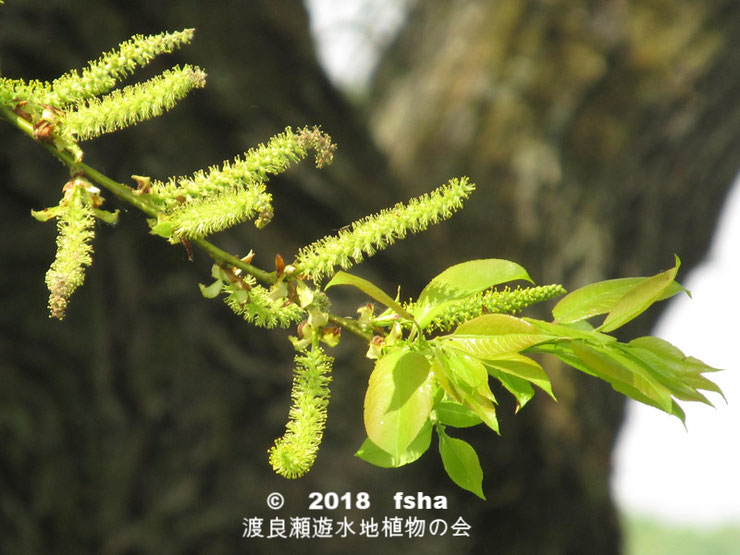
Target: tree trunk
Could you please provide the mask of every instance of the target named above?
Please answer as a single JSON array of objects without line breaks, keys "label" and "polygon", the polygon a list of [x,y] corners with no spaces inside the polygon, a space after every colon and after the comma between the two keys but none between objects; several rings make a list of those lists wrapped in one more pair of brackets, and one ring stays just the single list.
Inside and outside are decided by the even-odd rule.
[{"label": "tree trunk", "polygon": [[[456,175],[469,174],[480,186],[465,214],[388,251],[359,271],[383,277],[388,292],[401,282],[406,296],[447,265],[467,258],[500,257],[520,261],[539,282],[562,280],[569,288],[605,276],[651,272],[671,264],[674,251],[691,265],[701,255],[738,156],[736,44],[739,11],[732,1],[700,3],[610,2],[595,8],[584,2],[420,2],[377,75],[370,111],[374,131],[388,158],[376,149],[360,113],[333,88],[317,64],[301,3],[270,0],[212,3],[183,0],[174,7],[152,2],[12,1],[0,7],[0,67],[4,76],[51,79],[133,35],[196,26],[195,44],[155,65],[201,64],[210,84],[161,118],[86,145],[86,162],[125,183],[131,174],[182,175],[231,157],[289,126],[320,123],[340,144],[334,165],[321,173],[305,164],[272,181],[277,217],[263,232],[244,226],[214,239],[235,254],[256,250],[256,263],[267,267],[277,251],[288,261],[302,245],[365,214],[430,189]],[[282,432],[288,408],[293,355],[285,333],[252,329],[223,306],[200,296],[196,283],[209,281],[209,262],[200,254],[191,266],[184,251],[149,236],[139,214],[125,211],[117,228],[98,228],[93,266],[62,324],[46,318],[43,276],[53,254],[54,226],[33,221],[28,211],[55,204],[67,175],[47,154],[6,126],[0,126],[1,245],[0,376],[0,551],[12,553],[270,553],[293,550],[305,553],[398,553],[615,552],[617,529],[606,486],[611,445],[622,405],[613,391],[568,372],[555,382],[558,405],[539,395],[521,414],[502,418],[503,437],[469,434],[483,456],[487,503],[476,502],[448,482],[433,448],[420,462],[390,473],[351,457],[363,439],[362,400],[370,365],[349,337],[337,354],[327,432],[315,468],[302,480],[290,483],[271,473],[265,451]],[[450,510],[423,518],[464,518],[473,524],[470,539],[428,536],[422,540],[244,540],[242,518],[307,516],[310,491],[370,492],[373,510],[324,514],[338,520],[393,516],[392,494],[401,491],[448,495]],[[284,511],[268,511],[264,498],[276,490],[288,499]]]}]

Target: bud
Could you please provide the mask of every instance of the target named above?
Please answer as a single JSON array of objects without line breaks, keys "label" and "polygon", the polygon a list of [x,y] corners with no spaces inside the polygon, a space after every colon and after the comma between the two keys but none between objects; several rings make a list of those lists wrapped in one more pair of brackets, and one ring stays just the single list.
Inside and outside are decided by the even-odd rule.
[{"label": "bud", "polygon": [[365,356],[369,359],[374,360],[381,358],[382,351],[385,341],[383,337],[377,335],[372,337],[371,341],[369,342],[368,349]]}]

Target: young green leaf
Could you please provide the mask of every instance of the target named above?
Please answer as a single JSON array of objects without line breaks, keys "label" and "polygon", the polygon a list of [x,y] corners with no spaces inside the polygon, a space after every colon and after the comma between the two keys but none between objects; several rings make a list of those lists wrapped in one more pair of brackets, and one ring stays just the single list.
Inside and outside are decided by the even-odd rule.
[{"label": "young green leaf", "polygon": [[447,303],[468,297],[489,288],[509,281],[520,280],[532,281],[525,269],[513,262],[500,259],[483,259],[465,262],[448,268],[431,280],[429,284],[423,289],[414,307],[414,316],[422,328],[426,327],[434,318],[437,314],[444,310]]},{"label": "young green leaf", "polygon": [[636,317],[661,298],[665,298],[665,294],[673,283],[680,265],[680,260],[676,256],[676,262],[674,267],[666,271],[651,277],[629,290],[610,311],[601,326],[597,329],[606,332],[615,330]]},{"label": "young green leaf", "polygon": [[623,355],[614,349],[603,348],[598,349],[578,341],[573,341],[571,345],[573,353],[597,376],[610,383],[615,390],[636,400],[660,409],[669,414],[674,414],[674,408],[675,404],[668,389],[651,375],[638,363]]},{"label": "young green leaf", "polygon": [[598,332],[585,320],[566,324],[557,324],[536,319],[524,317],[523,320],[535,326],[540,332],[553,336],[553,339],[579,339],[596,344],[606,344],[616,341],[616,338],[610,335]]},{"label": "young green leaf", "polygon": [[[639,277],[621,278],[602,281],[590,284],[569,293],[555,305],[552,312],[556,323],[563,324],[573,323],[617,310],[613,318],[617,318],[620,312],[631,305],[628,295],[635,290],[642,301],[650,299],[649,303],[639,312],[632,315],[630,319],[636,316],[654,302],[668,298],[685,289],[674,281],[679,262],[676,257],[676,266],[672,269],[652,277]],[[626,296],[628,300],[625,306],[618,310],[616,309]],[[606,332],[617,328],[609,326],[609,329],[599,328]],[[640,293],[639,287],[644,287],[648,288]],[[653,296],[649,293],[658,293]],[[645,286],[646,282],[651,283]]]},{"label": "young green leaf", "polygon": [[532,324],[520,318],[503,314],[488,314],[474,319],[459,326],[453,334],[439,338],[440,343],[448,347],[463,351],[484,360],[496,358],[509,353],[517,353],[526,348],[551,339],[551,336],[544,334]]},{"label": "young green leaf", "polygon": [[463,440],[448,436],[442,429],[438,428],[440,454],[445,470],[452,481],[462,488],[473,493],[482,499],[486,500],[482,490],[483,473],[477,454],[472,446]]},{"label": "young green leaf", "polygon": [[443,400],[435,407],[435,411],[437,419],[441,424],[459,428],[463,428],[475,426],[482,423],[482,419],[469,408],[453,400]]},{"label": "young green leaf", "polygon": [[462,393],[452,384],[447,376],[449,372],[449,364],[445,357],[439,356],[435,356],[432,361],[431,369],[437,383],[444,392],[451,398],[458,402],[462,402]]},{"label": "young green leaf", "polygon": [[480,360],[452,350],[439,349],[434,349],[433,374],[444,390],[454,399],[470,409],[489,427],[499,434],[499,427],[494,404],[496,400],[488,383],[488,373]]},{"label": "young green leaf", "polygon": [[433,427],[428,419],[419,433],[404,451],[396,459],[391,455],[377,446],[368,438],[364,441],[360,448],[354,455],[376,466],[387,468],[395,468],[409,464],[419,459],[429,448],[431,444],[432,432]]},{"label": "young green leaf", "polygon": [[534,395],[534,390],[529,382],[515,376],[500,371],[494,367],[489,367],[489,371],[492,376],[499,380],[504,387],[514,396],[517,402],[515,413],[525,406]]},{"label": "young green leaf", "polygon": [[484,365],[479,359],[461,352],[447,352],[447,356],[449,364],[450,376],[456,385],[463,388],[467,391],[474,391],[488,382],[489,375]]},{"label": "young green leaf", "polygon": [[689,401],[696,401],[711,405],[713,404],[702,394],[698,390],[711,391],[722,395],[721,389],[714,383],[700,374],[707,372],[712,372],[717,370],[692,357],[687,357],[677,348],[668,342],[655,337],[640,337],[625,345],[620,345],[621,349],[628,355],[639,361],[664,385],[668,388],[677,399]]},{"label": "young green leaf", "polygon": [[424,355],[406,350],[399,350],[388,354],[378,360],[370,377],[364,404],[364,419],[367,435],[373,443],[397,460],[418,434],[428,419],[433,403],[433,381],[429,363]]},{"label": "young green leaf", "polygon": [[486,363],[489,368],[489,373],[491,368],[497,369],[498,373],[494,376],[503,381],[499,373],[507,374],[509,377],[528,382],[537,386],[547,393],[551,397],[555,399],[550,380],[546,373],[540,364],[530,358],[520,354],[508,354],[492,359],[486,360]]},{"label": "young green leaf", "polygon": [[[595,348],[582,341],[574,341],[570,342],[557,342],[540,344],[533,348],[533,351],[552,354],[570,366],[591,376],[599,378],[611,384],[615,390],[635,400],[664,410],[657,402],[637,389],[631,382],[631,372],[612,360],[602,352],[603,347]],[[682,418],[682,412],[677,403],[665,401],[664,406],[671,403],[669,413]]]},{"label": "young green leaf", "polygon": [[573,291],[561,299],[552,310],[556,323],[564,324],[576,322],[609,312],[625,294],[630,289],[643,282],[646,278],[642,277],[631,277],[606,280],[590,284]]},{"label": "young green leaf", "polygon": [[390,308],[398,314],[412,321],[414,317],[397,302],[372,283],[367,280],[340,270],[333,277],[325,287],[325,290],[336,285],[350,285],[359,289],[375,300]]},{"label": "young green leaf", "polygon": [[487,394],[483,393],[475,392],[467,394],[464,398],[465,404],[470,407],[472,411],[482,419],[483,423],[495,432],[500,435],[499,425],[494,404],[495,399],[486,383]]}]

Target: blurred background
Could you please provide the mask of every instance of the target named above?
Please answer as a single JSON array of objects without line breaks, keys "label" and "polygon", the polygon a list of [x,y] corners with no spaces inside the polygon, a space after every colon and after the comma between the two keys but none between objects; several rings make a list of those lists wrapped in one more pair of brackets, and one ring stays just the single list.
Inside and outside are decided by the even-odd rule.
[{"label": "blurred background", "polygon": [[[501,257],[522,263],[538,283],[562,282],[569,290],[596,279],[657,273],[682,257],[681,277],[695,297],[671,304],[654,330],[660,309],[625,330],[625,336],[654,333],[673,341],[687,353],[730,371],[716,376],[730,403],[715,410],[688,410],[688,430],[653,410],[628,404],[607,385],[550,363],[557,403],[539,395],[514,418],[512,402],[501,395],[501,438],[475,428],[458,433],[477,447],[484,470],[484,503],[447,481],[434,446],[421,461],[395,471],[377,469],[351,456],[363,440],[361,401],[371,366],[360,344],[348,336],[338,350],[327,430],[316,466],[304,479],[289,482],[272,474],[265,451],[282,432],[288,410],[292,360],[286,333],[250,328],[221,304],[201,298],[196,283],[209,281],[210,262],[201,254],[190,264],[185,252],[151,236],[141,215],[124,209],[119,226],[98,228],[94,262],[63,323],[48,320],[43,275],[54,254],[54,225],[35,222],[28,211],[57,203],[65,169],[8,126],[0,126],[0,227],[6,240],[0,246],[0,550],[6,553],[365,553],[660,553],[674,541],[684,552],[727,553],[738,543],[737,413],[737,356],[728,348],[735,336],[737,215],[727,198],[740,164],[740,5],[736,1],[524,0],[300,2],[296,0],[105,2],[9,0],[0,10],[0,70],[4,76],[51,79],[136,34],[197,27],[195,43],[136,75],[137,80],[176,63],[200,64],[209,74],[207,87],[161,118],[87,144],[85,161],[123,183],[134,173],[163,179],[220,162],[290,126],[320,123],[339,145],[334,165],[322,172],[305,163],[271,182],[277,217],[260,233],[247,225],[213,238],[219,246],[241,255],[254,248],[256,264],[268,267],[278,251],[289,261],[299,247],[362,216],[466,174],[479,185],[473,201],[449,222],[403,242],[356,269],[392,291],[400,283],[409,297],[445,266],[471,258]],[[472,527],[469,538],[301,540],[244,540],[242,519],[305,516],[311,491],[370,492],[372,510],[323,513],[334,518],[405,516],[464,518]],[[440,514],[396,512],[391,501],[396,490],[448,496],[450,509]],[[266,508],[265,497],[274,490],[286,496],[286,507],[277,513]],[[349,315],[364,300],[350,295],[336,302]]]}]

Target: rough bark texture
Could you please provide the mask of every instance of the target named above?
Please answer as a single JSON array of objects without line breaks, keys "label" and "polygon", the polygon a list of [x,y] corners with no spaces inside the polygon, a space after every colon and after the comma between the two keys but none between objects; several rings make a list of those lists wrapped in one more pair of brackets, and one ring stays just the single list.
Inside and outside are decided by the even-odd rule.
[{"label": "rough bark texture", "polygon": [[[320,123],[340,143],[335,165],[322,173],[304,164],[272,183],[277,205],[275,222],[259,233],[246,226],[216,238],[220,246],[237,253],[256,250],[256,263],[267,267],[278,250],[288,260],[298,247],[371,211],[430,189],[455,175],[469,174],[480,186],[465,215],[393,249],[364,271],[384,276],[387,289],[404,282],[407,295],[446,265],[469,258],[494,256],[518,260],[542,283],[561,279],[569,288],[603,276],[654,272],[669,265],[674,251],[690,265],[700,257],[740,153],[737,58],[740,9],[733,0],[710,2],[420,2],[377,76],[368,114],[386,157],[376,149],[358,111],[344,101],[317,66],[304,11],[296,1],[76,2],[15,0],[0,8],[0,68],[5,76],[53,78],[133,34],[197,26],[195,45],[163,61],[154,69],[185,62],[203,65],[210,83],[167,116],[90,144],[85,161],[124,182],[130,174],[181,175],[232,156],[288,126]],[[567,373],[555,383],[559,406],[540,396],[515,418],[503,403],[502,438],[471,433],[485,466],[487,504],[449,485],[433,449],[421,462],[394,472],[378,470],[350,456],[363,439],[360,410],[369,366],[351,337],[338,354],[327,433],[315,469],[299,482],[287,482],[270,472],[265,451],[282,431],[287,412],[292,358],[285,334],[250,328],[219,303],[202,299],[195,284],[209,280],[209,263],[202,254],[190,266],[184,252],[150,236],[139,214],[125,212],[117,228],[99,227],[93,266],[62,324],[46,318],[43,275],[52,257],[54,226],[30,219],[29,210],[55,204],[67,174],[55,161],[7,126],[0,126],[0,230],[5,239],[0,246],[0,551],[11,553],[333,553],[385,551],[389,553],[610,553],[618,550],[618,530],[606,489],[611,443],[621,415],[621,401],[610,389]],[[451,510],[425,518],[464,516],[474,527],[469,540],[446,537],[421,540],[243,541],[242,517],[307,516],[308,491],[370,491],[374,506],[370,512],[328,513],[334,519],[407,515],[392,510],[392,493],[398,491],[448,495]],[[263,500],[270,491],[283,491],[288,501],[284,511],[268,511]]]}]

